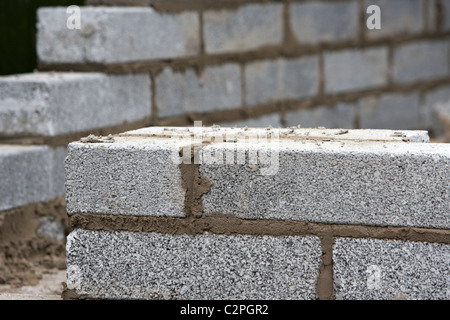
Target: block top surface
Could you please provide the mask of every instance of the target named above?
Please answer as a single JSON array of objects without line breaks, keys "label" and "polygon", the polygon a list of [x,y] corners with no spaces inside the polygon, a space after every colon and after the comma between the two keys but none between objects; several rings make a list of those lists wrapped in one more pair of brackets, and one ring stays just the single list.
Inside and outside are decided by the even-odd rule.
[{"label": "block top surface", "polygon": [[28,73],[12,75],[4,76],[0,76],[0,82],[6,83],[10,82],[17,83],[31,83],[42,82],[47,83],[47,82],[70,81],[83,81],[89,78],[97,78],[105,75],[99,73],[61,72],[36,72],[34,73]]},{"label": "block top surface", "polygon": [[215,126],[211,127],[148,127],[122,133],[120,137],[158,137],[162,138],[185,137],[190,137],[205,138],[209,140],[220,135],[224,136],[224,141],[235,138],[272,136],[277,137],[284,141],[311,140],[349,141],[398,142],[414,142],[425,143],[429,142],[429,136],[427,131],[421,130],[392,130],[370,129],[337,129],[315,128],[299,128],[295,127],[285,128],[231,128]]}]

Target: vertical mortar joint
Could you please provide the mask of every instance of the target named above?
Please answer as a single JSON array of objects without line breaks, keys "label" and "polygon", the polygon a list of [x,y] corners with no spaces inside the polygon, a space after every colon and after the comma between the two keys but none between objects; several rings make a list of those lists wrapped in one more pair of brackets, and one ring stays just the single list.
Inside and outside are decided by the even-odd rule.
[{"label": "vertical mortar joint", "polygon": [[335,300],[333,285],[333,257],[332,252],[333,248],[334,238],[332,235],[325,235],[321,237],[322,251],[322,260],[319,272],[319,277],[317,283],[317,293],[319,300]]},{"label": "vertical mortar joint", "polygon": [[[212,184],[210,180],[200,175],[200,164],[195,161],[198,157],[198,153],[201,148],[196,148],[193,144],[191,147],[191,155],[190,162],[186,164],[184,161],[179,165],[182,177],[182,185],[185,192],[185,212],[187,217],[201,218],[203,214],[202,195],[209,192]],[[182,149],[180,153],[181,158],[183,158]]]}]

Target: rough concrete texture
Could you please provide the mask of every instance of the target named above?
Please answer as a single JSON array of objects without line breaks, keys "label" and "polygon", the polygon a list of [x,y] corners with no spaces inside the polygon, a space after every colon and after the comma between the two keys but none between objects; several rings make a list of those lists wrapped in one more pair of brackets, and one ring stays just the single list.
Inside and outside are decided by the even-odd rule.
[{"label": "rough concrete texture", "polygon": [[359,7],[357,1],[346,1],[337,3],[327,2],[317,2],[291,3],[290,8],[291,22],[293,31],[299,43],[312,43],[339,41],[354,39],[358,36],[359,30]]},{"label": "rough concrete texture", "polygon": [[286,120],[287,126],[293,126],[300,125],[306,128],[324,127],[329,128],[343,128],[350,129],[354,127],[356,114],[357,109],[354,104],[346,103],[338,103],[332,107],[326,106],[320,106],[313,109],[306,109],[286,112]]},{"label": "rough concrete texture", "polygon": [[315,237],[277,236],[221,235],[206,234],[200,235],[177,235],[148,233],[90,231],[77,229],[68,236],[67,243],[68,266],[67,271],[67,286],[79,295],[91,298],[124,299],[315,299],[317,282],[322,253],[319,238]]},{"label": "rough concrete texture", "polygon": [[421,115],[421,106],[418,93],[414,92],[413,93],[385,94],[378,96],[372,96],[358,100],[360,127],[362,128],[398,129],[403,130],[413,129],[421,127],[423,123]]},{"label": "rough concrete texture", "polygon": [[68,15],[65,7],[39,8],[37,13],[38,19],[37,30],[37,52],[40,62],[45,63],[106,63],[129,62],[190,56],[196,55],[199,51],[200,44],[199,35],[199,21],[198,14],[194,12],[186,12],[169,14],[157,12],[148,7],[91,7],[81,7],[80,15],[81,19],[81,29],[68,29],[67,24]]},{"label": "rough concrete texture", "polygon": [[113,143],[87,143],[77,142],[69,144],[66,162],[66,196],[68,213],[94,213],[126,215],[175,216],[184,216],[184,191],[182,187],[180,169],[173,159],[173,155],[177,156],[181,146],[179,142],[168,139],[135,139],[131,138],[123,139],[117,137]]},{"label": "rough concrete texture", "polygon": [[180,115],[192,112],[210,112],[216,110],[221,110],[240,107],[242,100],[240,69],[239,64],[225,64],[225,65],[214,67],[208,67],[199,75],[192,69],[188,69],[183,72],[178,72],[167,68],[156,78],[156,103],[158,107],[158,117],[166,117]]},{"label": "rough concrete texture", "polygon": [[0,145],[0,210],[5,210],[35,202],[42,202],[64,194],[64,189],[58,188],[64,181],[64,172],[59,170],[59,164],[55,164],[54,160],[59,156],[54,154],[60,152],[46,146],[29,146],[7,145]]},{"label": "rough concrete texture", "polygon": [[[376,5],[380,7],[381,15],[381,28],[372,30],[366,29],[366,36],[372,39],[384,37],[390,37],[403,34],[416,34],[422,32],[425,26],[425,18],[424,11],[425,5],[423,0],[398,0],[394,1],[384,0],[366,0],[364,4],[364,9],[371,5]],[[364,16],[369,17],[369,13]]]},{"label": "rough concrete texture", "polygon": [[251,4],[242,6],[235,10],[208,10],[204,12],[203,19],[204,26],[203,31],[205,46],[206,53],[222,53],[234,51],[243,51],[255,49],[264,46],[281,44],[283,37],[283,4]]},{"label": "rough concrete texture", "polygon": [[208,155],[209,162],[200,165],[200,173],[212,182],[211,191],[202,197],[204,215],[230,215],[246,219],[274,219],[346,224],[409,226],[439,228],[450,228],[449,208],[450,200],[449,186],[450,176],[450,145],[434,144],[357,141],[338,141],[325,138],[295,141],[265,142],[264,136],[260,141],[253,140],[249,143],[216,143],[205,146],[202,150],[203,156]]},{"label": "rough concrete texture", "polygon": [[450,261],[450,244],[389,240],[337,238],[333,247],[333,259],[334,287],[336,299],[355,299],[362,300],[373,299],[377,300],[392,299],[417,299],[434,300],[441,299],[446,300],[450,299],[450,271],[449,267]]},{"label": "rough concrete texture", "polygon": [[345,50],[334,52],[329,52],[324,54],[324,65],[325,91],[331,93],[337,93],[355,90],[360,90],[387,84],[388,66],[388,50],[384,47],[378,47],[369,49],[357,50]]},{"label": "rough concrete texture", "polygon": [[433,41],[427,41],[408,43],[397,46],[393,55],[393,67],[392,72],[394,81],[401,83],[407,83],[416,81],[442,78],[447,76],[450,69],[448,55],[449,57],[449,45],[448,41],[437,40]]},{"label": "rough concrete texture", "polygon": [[246,104],[250,106],[261,103],[279,100],[297,99],[311,96],[317,93],[319,88],[319,59],[316,55],[309,57],[303,57],[299,59],[279,59],[272,61],[263,61],[250,63],[245,66],[245,87],[246,85],[245,98]]},{"label": "rough concrete texture", "polygon": [[449,202],[448,184],[449,178],[448,169],[450,149],[447,145],[412,143],[406,141],[426,142],[429,138],[425,131],[402,131],[301,129],[291,128],[284,129],[180,128],[150,127],[121,134],[111,143],[73,143],[69,145],[69,155],[66,161],[66,181],[68,213],[94,213],[128,215],[171,216],[184,216],[184,191],[181,180],[179,151],[187,152],[184,159],[193,164],[189,155],[194,145],[203,146],[199,152],[200,173],[212,182],[211,190],[203,196],[203,210],[206,215],[227,214],[248,219],[286,219],[336,223],[358,223],[374,225],[404,225],[445,228],[449,226],[448,208]]},{"label": "rough concrete texture", "polygon": [[34,73],[0,77],[0,135],[11,136],[32,135],[53,136],[115,125],[144,119],[150,116],[151,110],[151,100],[150,79],[148,75],[108,75],[97,73],[51,73]]}]

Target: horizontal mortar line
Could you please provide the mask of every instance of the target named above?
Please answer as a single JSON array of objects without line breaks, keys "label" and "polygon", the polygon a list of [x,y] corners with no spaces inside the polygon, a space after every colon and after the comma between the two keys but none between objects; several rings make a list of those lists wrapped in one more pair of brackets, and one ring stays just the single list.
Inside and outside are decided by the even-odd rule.
[{"label": "horizontal mortar line", "polygon": [[116,63],[40,63],[38,67],[39,71],[67,71],[90,72],[101,72],[113,74],[145,73],[151,71],[158,71],[166,67],[183,70],[187,68],[201,68],[211,66],[216,66],[231,63],[250,63],[265,60],[273,60],[281,58],[290,59],[338,51],[358,49],[364,49],[383,46],[398,45],[410,42],[425,40],[431,41],[439,39],[448,40],[450,32],[446,32],[448,33],[435,35],[425,34],[405,36],[384,39],[366,40],[362,42],[358,40],[349,40],[338,43],[330,43],[324,42],[319,44],[313,45],[308,44],[270,45],[242,52],[216,53],[212,54],[208,53],[188,57],[157,59]]},{"label": "horizontal mortar line", "polygon": [[110,134],[118,134],[126,131],[138,129],[151,124],[150,117],[148,117],[141,120],[125,123],[118,125],[110,126],[81,131],[54,136],[6,136],[0,137],[0,144],[29,145],[45,145],[56,148],[57,147],[67,146],[69,143],[80,140],[80,138],[88,136],[90,133],[98,136],[102,135],[104,136]]},{"label": "horizontal mortar line", "polygon": [[413,241],[450,244],[450,230],[404,226],[380,226],[320,223],[290,220],[263,220],[245,219],[229,216],[203,216],[198,218],[192,217],[158,217],[113,215],[89,213],[78,213],[70,215],[70,227],[96,231],[107,231],[152,232],[172,234],[183,234],[198,235],[208,232],[215,234],[233,235],[242,234],[258,236],[260,235],[281,236],[289,235],[294,236],[344,237],[357,238],[371,238],[392,240]]}]

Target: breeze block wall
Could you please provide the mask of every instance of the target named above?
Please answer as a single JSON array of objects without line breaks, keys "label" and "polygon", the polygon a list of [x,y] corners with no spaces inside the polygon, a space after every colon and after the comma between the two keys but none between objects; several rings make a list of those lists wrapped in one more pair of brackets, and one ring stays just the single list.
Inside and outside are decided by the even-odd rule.
[{"label": "breeze block wall", "polygon": [[[68,144],[90,134],[103,137],[147,126],[190,126],[196,121],[202,121],[203,125],[219,124],[223,127],[288,127],[300,125],[304,128],[324,127],[349,129],[380,128],[397,130],[412,129],[427,130],[433,139],[450,142],[450,89],[449,64],[450,0],[414,0],[378,1],[356,0],[325,1],[311,0],[89,0],[80,11],[80,29],[69,29],[67,7],[44,7],[37,12],[37,39],[38,69],[35,73],[0,77],[0,219],[0,244],[6,248],[0,259],[0,271],[10,270],[24,254],[35,248],[34,240],[23,235],[43,236],[41,230],[60,230],[44,236],[60,240],[70,231],[65,210],[64,163]],[[366,8],[372,4],[379,5],[382,15],[381,30],[368,30]],[[18,232],[12,238],[10,225],[27,225],[32,219],[31,232]],[[111,139],[94,137],[85,141],[107,141]],[[50,220],[52,228],[40,227]],[[24,248],[13,254],[9,248]],[[0,276],[0,282],[15,278]]]},{"label": "breeze block wall", "polygon": [[[146,0],[89,0],[86,7],[81,8],[81,30],[67,30],[65,8],[46,8],[39,11],[38,52],[41,70],[99,71],[109,73],[144,73],[150,75],[152,85],[152,109],[150,125],[192,125],[194,120],[202,120],[206,125],[217,124],[224,126],[241,125],[247,121],[258,126],[290,126],[299,124],[305,127],[409,129],[427,129],[432,136],[444,137],[440,117],[436,116],[435,105],[450,98],[449,55],[450,2],[446,0],[409,0],[387,1],[380,0],[304,1],[232,0],[215,1],[205,0],[168,1]],[[369,30],[365,23],[371,14],[366,13],[368,5],[379,5],[381,12],[381,29]]]},{"label": "breeze block wall", "polygon": [[70,144],[66,165],[67,208],[73,229],[67,240],[67,297],[113,299],[449,299],[450,210],[450,145],[429,143],[426,131],[314,129],[239,129],[211,127],[150,127],[123,133],[103,142],[75,142]]}]

